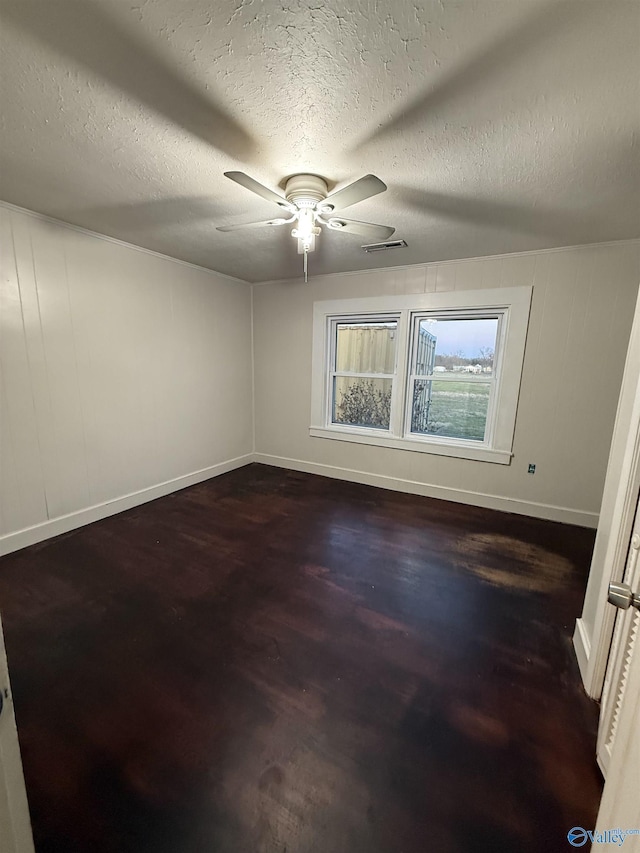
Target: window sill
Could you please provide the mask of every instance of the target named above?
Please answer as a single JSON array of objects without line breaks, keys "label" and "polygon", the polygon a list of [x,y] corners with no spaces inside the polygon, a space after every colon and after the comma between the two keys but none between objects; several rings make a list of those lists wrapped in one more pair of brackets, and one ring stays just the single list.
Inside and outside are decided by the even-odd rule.
[{"label": "window sill", "polygon": [[398,438],[383,434],[379,434],[375,431],[327,427],[315,427],[311,426],[309,432],[310,436],[314,437],[358,443],[416,452],[447,456],[500,464],[510,464],[512,453],[508,451],[493,449],[482,446],[475,447],[468,444],[442,441],[436,442],[431,439],[410,438]]}]

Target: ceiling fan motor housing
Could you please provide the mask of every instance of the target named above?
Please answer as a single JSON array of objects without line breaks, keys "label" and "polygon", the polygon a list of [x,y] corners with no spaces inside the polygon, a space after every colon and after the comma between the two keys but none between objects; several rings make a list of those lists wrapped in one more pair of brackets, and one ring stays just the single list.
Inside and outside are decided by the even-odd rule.
[{"label": "ceiling fan motor housing", "polygon": [[313,208],[320,202],[326,198],[328,194],[328,187],[324,179],[316,175],[304,174],[295,175],[288,179],[285,189],[285,196],[287,201],[299,208]]}]

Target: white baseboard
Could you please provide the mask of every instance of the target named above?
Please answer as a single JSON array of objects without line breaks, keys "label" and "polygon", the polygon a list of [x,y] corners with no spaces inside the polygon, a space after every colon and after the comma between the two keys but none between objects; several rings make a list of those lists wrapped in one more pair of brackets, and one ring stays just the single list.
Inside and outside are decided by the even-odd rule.
[{"label": "white baseboard", "polygon": [[41,523],[0,537],[0,556],[20,549],[142,504],[246,465],[253,461],[253,454],[247,454],[186,475],[86,508]]},{"label": "white baseboard", "polygon": [[589,693],[588,686],[589,682],[588,675],[588,668],[591,649],[591,643],[583,618],[577,618],[573,638],[573,644],[580,672],[585,690]]},{"label": "white baseboard", "polygon": [[253,458],[255,462],[364,484],[377,487],[502,511],[591,528],[597,528],[599,514],[580,510],[552,505],[526,501],[419,482],[301,460],[293,459],[255,452]]},{"label": "white baseboard", "polygon": [[[407,493],[446,500],[593,528],[597,527],[598,514],[556,506],[510,499],[498,496],[438,486],[350,469],[259,453],[250,453],[103,503],[79,510],[0,537],[0,556],[20,549],[139,505],[254,462],[275,466]],[[588,641],[584,629],[580,627],[582,639]],[[588,661],[588,644],[583,643]],[[577,621],[576,633],[581,621]]]}]

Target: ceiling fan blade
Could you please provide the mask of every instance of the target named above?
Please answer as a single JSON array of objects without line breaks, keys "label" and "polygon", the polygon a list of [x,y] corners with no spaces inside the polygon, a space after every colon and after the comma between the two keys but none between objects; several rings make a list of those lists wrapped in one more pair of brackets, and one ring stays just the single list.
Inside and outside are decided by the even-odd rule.
[{"label": "ceiling fan blade", "polygon": [[251,228],[262,227],[277,226],[285,224],[292,220],[281,218],[275,218],[277,219],[266,220],[255,222],[246,223],[223,226],[219,226],[215,229],[222,232],[231,232]]},{"label": "ceiling fan blade", "polygon": [[282,207],[293,210],[293,206],[288,203],[285,198],[257,181],[245,173],[237,171],[224,172],[225,176],[247,189],[267,200],[275,203]]},{"label": "ceiling fan blade", "polygon": [[374,240],[384,240],[390,237],[395,231],[394,227],[352,220],[344,219],[340,217],[331,217],[326,223],[329,229],[343,232],[356,234],[360,236]]},{"label": "ceiling fan blade", "polygon": [[333,209],[340,210],[371,197],[386,190],[387,186],[378,178],[372,174],[368,174],[334,193],[330,194],[322,203],[324,205],[331,205]]}]

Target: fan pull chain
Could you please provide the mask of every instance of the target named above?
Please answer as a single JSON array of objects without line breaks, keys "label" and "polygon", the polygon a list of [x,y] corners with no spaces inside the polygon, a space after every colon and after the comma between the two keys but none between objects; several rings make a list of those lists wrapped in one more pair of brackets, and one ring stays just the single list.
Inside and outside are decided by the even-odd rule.
[{"label": "fan pull chain", "polygon": [[303,262],[304,280],[306,284],[308,281],[308,249],[305,247],[303,258]]}]

